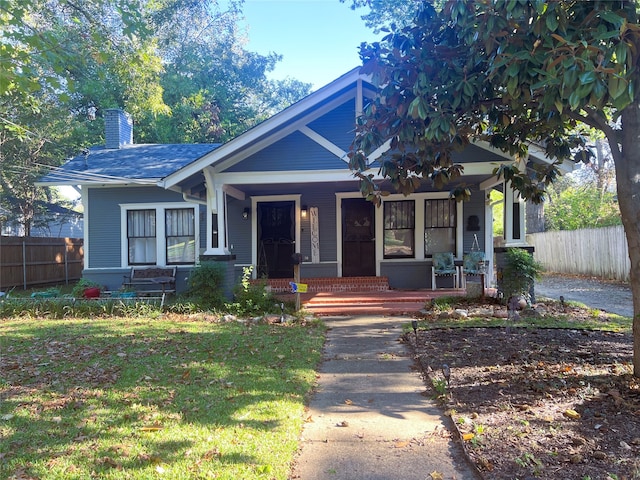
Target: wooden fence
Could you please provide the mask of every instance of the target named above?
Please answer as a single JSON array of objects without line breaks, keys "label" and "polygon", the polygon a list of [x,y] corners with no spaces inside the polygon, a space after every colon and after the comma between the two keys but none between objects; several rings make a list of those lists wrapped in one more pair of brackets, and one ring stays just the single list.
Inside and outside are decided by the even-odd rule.
[{"label": "wooden fence", "polygon": [[527,235],[527,242],[535,248],[534,258],[541,263],[547,272],[587,275],[612,280],[629,281],[630,262],[626,237],[622,226],[617,226],[593,229],[585,229],[570,231],[551,231]]},{"label": "wooden fence", "polygon": [[0,290],[6,290],[14,287],[25,289],[32,286],[51,284],[67,284],[81,278],[84,263],[83,256],[83,239],[73,238],[8,237],[0,236]]}]

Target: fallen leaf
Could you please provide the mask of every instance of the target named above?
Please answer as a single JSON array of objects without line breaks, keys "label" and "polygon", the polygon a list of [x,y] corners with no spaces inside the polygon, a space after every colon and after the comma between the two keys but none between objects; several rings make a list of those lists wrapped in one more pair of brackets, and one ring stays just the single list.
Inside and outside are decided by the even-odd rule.
[{"label": "fallen leaf", "polygon": [[431,479],[434,480],[442,480],[444,479],[443,474],[437,471],[433,471],[430,475]]},{"label": "fallen leaf", "polygon": [[403,448],[409,445],[410,442],[408,441],[400,441],[395,444],[395,448]]},{"label": "fallen leaf", "polygon": [[462,435],[462,439],[465,441],[468,441],[472,440],[475,436],[475,434],[473,433],[465,433]]},{"label": "fallen leaf", "polygon": [[142,427],[138,430],[142,431],[147,432],[153,432],[162,430],[163,427],[159,426],[144,426],[146,427]]},{"label": "fallen leaf", "polygon": [[347,405],[352,405],[353,403],[353,401],[349,399],[346,399],[344,403]]},{"label": "fallen leaf", "polygon": [[579,413],[572,409],[566,409],[564,413],[565,416],[571,419],[576,419],[576,420],[581,418],[581,416]]}]

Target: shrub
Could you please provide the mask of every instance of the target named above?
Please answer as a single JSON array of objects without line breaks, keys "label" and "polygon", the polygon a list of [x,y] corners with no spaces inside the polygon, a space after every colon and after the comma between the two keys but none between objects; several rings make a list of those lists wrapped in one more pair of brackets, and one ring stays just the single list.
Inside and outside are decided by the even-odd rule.
[{"label": "shrub", "polygon": [[542,266],[539,262],[535,261],[532,255],[524,249],[518,248],[508,248],[506,251],[506,262],[502,271],[501,290],[504,296],[504,301],[507,302],[513,297],[523,297],[528,300],[530,291],[533,286],[535,281],[540,275],[543,270]]},{"label": "shrub", "polygon": [[225,305],[228,312],[240,316],[255,316],[274,312],[281,313],[280,304],[271,292],[266,289],[266,281],[261,281],[256,284],[250,282],[253,266],[243,268],[243,275],[240,283],[236,288],[234,292],[234,302]]},{"label": "shrub", "polygon": [[202,308],[215,310],[223,306],[225,301],[224,294],[224,284],[225,274],[223,265],[215,262],[201,262],[192,272],[189,278],[187,296]]}]

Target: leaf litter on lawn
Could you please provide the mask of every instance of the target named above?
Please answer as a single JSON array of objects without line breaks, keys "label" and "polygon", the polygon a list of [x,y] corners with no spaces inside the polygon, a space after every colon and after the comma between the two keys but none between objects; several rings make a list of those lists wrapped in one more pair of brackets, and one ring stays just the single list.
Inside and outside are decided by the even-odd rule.
[{"label": "leaf litter on lawn", "polygon": [[[450,415],[469,456],[486,479],[640,479],[640,380],[632,375],[632,338],[628,332],[619,332],[556,328],[525,328],[505,327],[453,328],[445,327],[407,333],[404,338],[411,345],[435,397],[439,395],[446,413]],[[450,384],[445,394],[439,387],[445,381],[441,370],[444,363],[450,368]],[[587,309],[573,308],[577,316],[588,317]]]}]

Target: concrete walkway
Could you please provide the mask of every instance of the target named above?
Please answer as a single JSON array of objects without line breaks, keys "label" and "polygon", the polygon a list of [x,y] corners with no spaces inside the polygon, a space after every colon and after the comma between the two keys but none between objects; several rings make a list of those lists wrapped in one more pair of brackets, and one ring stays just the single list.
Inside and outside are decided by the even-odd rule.
[{"label": "concrete walkway", "polygon": [[409,317],[353,316],[349,317],[329,317],[324,319],[329,328],[317,389],[311,400],[301,442],[301,448],[291,478],[306,480],[428,480],[434,478],[465,480],[475,480],[480,478],[467,462],[460,445],[451,439],[450,433],[444,424],[449,420],[442,416],[438,407],[430,398],[419,372],[415,371],[409,349],[399,341],[403,325],[410,322]]}]

